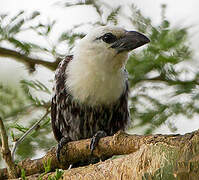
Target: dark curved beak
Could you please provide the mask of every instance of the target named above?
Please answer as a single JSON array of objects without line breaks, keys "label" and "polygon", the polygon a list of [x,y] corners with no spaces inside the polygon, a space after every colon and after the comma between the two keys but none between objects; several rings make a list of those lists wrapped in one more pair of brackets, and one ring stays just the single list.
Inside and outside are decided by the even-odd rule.
[{"label": "dark curved beak", "polygon": [[150,40],[144,35],[138,32],[134,31],[126,31],[125,35],[114,42],[111,47],[112,48],[116,49],[118,53],[120,53],[124,51],[130,51],[146,44],[150,42]]}]

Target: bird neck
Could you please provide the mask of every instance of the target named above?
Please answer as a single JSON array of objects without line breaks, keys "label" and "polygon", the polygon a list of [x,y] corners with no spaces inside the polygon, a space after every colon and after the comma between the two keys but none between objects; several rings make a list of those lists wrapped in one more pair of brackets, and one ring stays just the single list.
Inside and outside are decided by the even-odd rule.
[{"label": "bird neck", "polygon": [[124,90],[126,77],[124,71],[124,69],[114,70],[107,67],[103,67],[94,63],[95,61],[91,59],[80,59],[79,56],[77,60],[74,56],[74,58],[68,65],[66,72],[66,87],[71,95],[72,95],[74,99],[81,103],[86,104],[91,106],[102,105],[108,105],[112,104],[119,99]]}]

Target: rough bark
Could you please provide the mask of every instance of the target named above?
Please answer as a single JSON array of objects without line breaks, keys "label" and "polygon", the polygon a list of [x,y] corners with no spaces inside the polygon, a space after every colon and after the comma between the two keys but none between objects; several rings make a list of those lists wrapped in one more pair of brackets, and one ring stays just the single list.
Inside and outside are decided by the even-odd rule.
[{"label": "rough bark", "polygon": [[0,148],[2,156],[2,157],[5,161],[7,165],[8,169],[7,167],[8,171],[9,177],[15,178],[17,177],[17,173],[15,165],[12,159],[11,154],[8,143],[8,138],[5,127],[1,118],[0,116],[0,128],[1,144]]},{"label": "rough bark", "polygon": [[[183,135],[149,135],[145,136],[139,135],[128,135],[122,132],[120,132],[113,136],[101,139],[98,148],[94,151],[94,155],[100,157],[111,157],[114,155],[126,155],[119,158],[109,160],[92,165],[68,170],[64,170],[63,179],[128,179],[164,179],[198,179],[199,175],[199,130],[194,132]],[[90,141],[88,140],[78,141],[69,143],[64,148],[61,155],[62,163],[65,164],[65,169],[70,164],[74,163],[80,160],[86,160],[90,155],[89,145]],[[55,148],[52,148],[43,158],[35,160],[26,160],[17,164],[26,170],[26,176],[40,173],[44,171],[43,163],[42,161],[45,161],[51,157],[51,167],[52,171],[61,167],[56,159],[55,152]],[[49,176],[54,176],[55,173],[50,173],[42,177],[47,180]],[[34,179],[31,175],[29,179]]]}]

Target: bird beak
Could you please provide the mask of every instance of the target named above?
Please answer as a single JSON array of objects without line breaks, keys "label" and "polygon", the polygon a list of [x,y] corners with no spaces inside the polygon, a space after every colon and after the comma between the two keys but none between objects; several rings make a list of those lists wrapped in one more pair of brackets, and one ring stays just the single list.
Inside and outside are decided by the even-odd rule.
[{"label": "bird beak", "polygon": [[118,54],[124,51],[130,51],[139,47],[150,42],[150,40],[144,35],[138,32],[134,31],[126,31],[125,35],[114,42],[112,46],[110,47],[116,49]]}]

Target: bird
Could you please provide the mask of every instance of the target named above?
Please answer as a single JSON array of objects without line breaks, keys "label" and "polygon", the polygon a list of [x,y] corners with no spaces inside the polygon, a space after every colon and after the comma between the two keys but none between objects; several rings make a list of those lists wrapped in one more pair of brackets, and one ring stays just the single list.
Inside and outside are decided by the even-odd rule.
[{"label": "bird", "polygon": [[129,87],[128,78],[128,73],[125,67],[128,59],[129,52],[150,42],[149,38],[142,34],[136,31],[128,31],[123,28],[115,26],[100,26],[93,29],[77,43],[74,50],[74,54],[66,56],[59,64],[55,72],[55,80],[53,89],[54,93],[52,97],[51,108],[51,120],[54,136],[58,143],[56,155],[58,160],[60,161],[60,152],[64,145],[69,142],[84,139],[91,138],[90,149],[92,154],[98,144],[100,138],[113,135],[120,130],[124,130],[130,125],[130,116],[128,104]]}]

